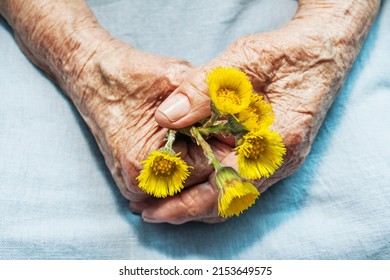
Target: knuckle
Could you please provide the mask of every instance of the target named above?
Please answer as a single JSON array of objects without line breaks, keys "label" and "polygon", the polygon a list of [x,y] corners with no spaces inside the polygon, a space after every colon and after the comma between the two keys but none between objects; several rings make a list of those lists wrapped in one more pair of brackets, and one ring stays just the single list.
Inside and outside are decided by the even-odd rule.
[{"label": "knuckle", "polygon": [[183,204],[189,217],[196,217],[200,214],[200,210],[199,203],[197,203],[198,195],[198,191],[195,189],[191,189],[190,191],[184,192],[181,196],[181,201]]},{"label": "knuckle", "polygon": [[178,59],[172,63],[169,63],[163,71],[162,80],[167,86],[167,88],[171,91],[172,91],[181,85],[184,80],[185,80],[192,68],[192,66],[188,61]]}]

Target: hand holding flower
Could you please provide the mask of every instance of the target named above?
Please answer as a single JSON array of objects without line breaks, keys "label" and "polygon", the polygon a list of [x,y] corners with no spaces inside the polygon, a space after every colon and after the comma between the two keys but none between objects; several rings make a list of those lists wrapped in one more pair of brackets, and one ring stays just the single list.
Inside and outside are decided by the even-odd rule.
[{"label": "hand holding flower", "polygon": [[[182,223],[190,221],[217,222],[243,209],[238,201],[247,201],[246,205],[251,205],[258,195],[242,177],[263,178],[255,182],[260,192],[297,170],[307,155],[327,111],[340,88],[356,56],[379,7],[379,0],[361,1],[350,0],[332,1],[326,4],[311,0],[300,0],[298,12],[292,21],[277,31],[243,37],[234,42],[219,56],[188,76],[191,66],[184,61],[140,52],[110,36],[99,24],[84,0],[64,1],[0,0],[0,12],[14,31],[18,44],[27,57],[53,80],[73,102],[91,130],[106,160],[107,165],[124,196],[129,199],[131,209],[142,214],[145,221],[158,222]],[[230,130],[236,135],[236,143],[222,136],[208,138],[207,143],[221,165],[214,174],[202,155],[202,150],[195,144],[182,141],[175,142],[174,152],[168,148],[152,153],[144,165],[146,171],[167,175],[176,174],[177,178],[167,183],[174,188],[158,194],[163,196],[181,192],[165,199],[155,199],[137,187],[137,177],[142,178],[140,161],[152,150],[162,146],[167,129],[161,128],[154,122],[154,113],[159,104],[169,95],[155,115],[157,122],[164,128],[182,129],[210,116],[209,121],[195,128],[192,134],[200,131],[203,138],[221,128],[213,116],[206,77],[210,70],[221,66],[239,69],[249,78],[257,95],[245,96],[236,100],[229,87],[219,92],[225,99],[219,106],[220,112],[234,116],[227,118]],[[272,132],[280,134],[286,148],[283,165],[274,173],[282,162],[276,159],[282,153],[279,136]],[[189,169],[176,157],[180,154],[181,158],[196,168],[184,185]],[[240,134],[242,127],[249,132]],[[271,125],[271,132],[263,128]],[[243,190],[238,196],[234,190]]]},{"label": "hand holding flower", "polygon": [[[238,69],[218,67],[207,74],[207,84],[211,99],[211,116],[189,127],[184,128],[178,131],[192,137],[202,149],[208,161],[214,168],[216,172],[216,181],[210,182],[217,187],[218,195],[218,214],[223,218],[239,215],[246,209],[254,204],[260,193],[247,179],[257,180],[263,177],[269,177],[281,166],[286,149],[279,134],[270,130],[273,120],[272,107],[263,100],[261,96],[254,92],[251,84],[246,75]],[[175,138],[176,131],[169,130],[165,146],[157,151],[152,151],[147,160],[143,161],[144,168],[138,178],[140,187],[149,194],[158,198],[172,196],[184,189],[183,183],[188,176],[188,166],[181,160],[171,147]],[[233,167],[226,167],[218,160],[206,139],[216,133],[234,136],[235,141],[238,145],[235,149],[238,155],[238,167],[240,174]]]},{"label": "hand holding flower", "polygon": [[[246,36],[239,39],[232,44],[219,56],[194,72],[160,107],[156,114],[156,119],[162,126],[178,129],[191,125],[211,114],[210,103],[206,80],[207,73],[212,69],[221,66],[241,69],[250,79],[256,92],[261,93],[264,99],[272,105],[275,121],[272,128],[281,135],[287,150],[283,165],[270,177],[259,180],[256,185],[261,192],[278,181],[290,175],[298,169],[306,157],[328,110],[340,89],[353,62],[360,49],[363,40],[375,16],[379,1],[371,1],[355,3],[351,1],[341,1],[325,6],[310,0],[299,2],[299,8],[295,17],[290,23],[273,32]],[[208,222],[216,222],[221,221],[217,214],[217,192],[212,191],[211,182],[191,187],[178,195],[151,206],[134,204],[149,221],[182,223],[193,220]],[[223,165],[236,167],[236,151],[227,148],[227,144],[233,144],[230,140],[219,137],[222,141],[214,140],[211,145],[215,150],[219,148],[226,152],[219,156]],[[243,147],[237,151],[243,155],[250,152]],[[192,203],[180,203],[184,199]],[[214,194],[215,199],[210,199],[210,194]],[[247,141],[254,141],[252,137],[248,137]]]}]

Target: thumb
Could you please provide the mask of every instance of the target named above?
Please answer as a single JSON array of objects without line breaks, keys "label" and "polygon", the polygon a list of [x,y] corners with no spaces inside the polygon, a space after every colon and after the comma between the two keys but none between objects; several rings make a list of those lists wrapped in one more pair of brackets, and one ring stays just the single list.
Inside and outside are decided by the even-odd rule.
[{"label": "thumb", "polygon": [[190,76],[159,106],[155,114],[155,118],[160,126],[176,129],[185,127],[195,123],[211,114],[209,93],[206,83],[206,69],[199,69]]}]

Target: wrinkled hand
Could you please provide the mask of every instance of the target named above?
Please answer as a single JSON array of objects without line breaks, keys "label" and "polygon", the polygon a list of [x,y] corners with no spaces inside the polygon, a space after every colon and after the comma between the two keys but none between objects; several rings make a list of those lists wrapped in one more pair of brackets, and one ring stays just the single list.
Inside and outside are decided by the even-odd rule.
[{"label": "wrinkled hand", "polygon": [[[189,72],[193,70],[191,65],[183,60],[144,53],[114,38],[102,28],[84,0],[62,1],[44,0],[40,1],[8,0],[0,2],[0,13],[12,27],[16,39],[21,49],[29,59],[55,82],[72,101],[92,132],[105,159],[107,165],[121,192],[130,202],[130,209],[136,212],[141,212],[143,208],[139,205],[150,206],[160,201],[143,192],[138,186],[137,178],[142,168],[140,163],[153,150],[160,148],[165,142],[167,129],[161,127],[155,122],[154,114],[159,104],[181,84]],[[207,163],[200,148],[193,144],[178,140],[174,147],[189,165],[196,165],[197,171],[188,178],[186,183],[188,186],[206,181],[213,170]],[[191,206],[192,196],[181,195],[182,205]],[[208,200],[204,201],[205,205],[213,205],[210,201],[214,196],[212,188],[208,188]],[[221,145],[220,154],[226,153]],[[204,184],[203,194],[209,185]],[[139,203],[134,208],[132,203]]]},{"label": "wrinkled hand", "polygon": [[[265,191],[269,186],[291,174],[298,169],[306,157],[325,115],[344,79],[347,71],[341,66],[343,61],[338,61],[334,54],[337,50],[325,33],[298,23],[292,23],[274,32],[244,37],[236,41],[221,55],[206,65],[198,69],[187,79],[183,83],[159,108],[156,114],[156,119],[162,127],[179,128],[184,127],[210,115],[210,102],[205,80],[205,76],[208,71],[218,66],[236,67],[245,72],[250,78],[254,86],[255,91],[263,95],[268,102],[272,104],[275,115],[275,122],[272,128],[281,134],[287,150],[283,165],[271,178],[259,180],[256,184],[261,192]],[[217,191],[210,192],[209,188],[214,189],[212,179],[208,182],[185,189],[182,193],[149,206],[133,203],[132,207],[141,211],[144,218],[149,221],[160,222],[181,223],[189,221],[217,222],[222,220],[217,216]],[[228,138],[221,141],[213,140],[213,148],[227,151],[219,157],[224,165],[236,167],[236,156],[232,148],[227,148]],[[183,196],[191,197],[191,204],[182,204]],[[195,166],[194,173],[198,172]],[[210,195],[215,196],[211,200]]]},{"label": "wrinkled hand", "polygon": [[[159,108],[155,116],[159,124],[164,127],[179,128],[190,125],[201,119],[210,115],[210,102],[205,80],[206,74],[212,69],[219,66],[235,67],[240,69],[249,76],[254,86],[255,91],[261,94],[272,104],[275,115],[273,130],[280,132],[287,150],[283,165],[272,177],[256,182],[260,192],[265,191],[268,187],[291,174],[298,169],[306,157],[328,110],[340,89],[358,53],[379,8],[380,0],[361,1],[349,0],[324,2],[309,0],[299,0],[297,12],[293,20],[278,30],[268,33],[248,36],[238,39],[221,55],[194,72],[182,84]],[[182,193],[149,206],[135,203],[131,207],[140,210],[145,220],[156,222],[182,223],[190,221],[217,222],[223,220],[217,216],[217,193],[213,185],[213,175],[210,181],[187,188]],[[236,156],[231,147],[234,143],[229,139],[218,137],[219,141],[214,139],[211,144],[214,149],[218,151],[217,157],[227,166],[236,167]]]},{"label": "wrinkled hand", "polygon": [[[294,20],[279,30],[269,33],[244,37],[236,41],[219,57],[188,75],[191,66],[185,61],[143,53],[111,37],[98,23],[84,0],[60,1],[5,0],[0,2],[0,13],[10,25],[21,48],[30,60],[50,76],[72,100],[94,135],[110,170],[123,195],[130,200],[130,209],[141,214],[145,221],[156,222],[183,223],[189,221],[217,222],[222,220],[217,216],[217,192],[208,179],[213,170],[202,155],[202,150],[193,144],[177,140],[175,148],[189,164],[195,166],[186,188],[178,195],[165,199],[151,198],[138,188],[136,179],[141,168],[140,163],[151,150],[159,148],[163,144],[166,130],[156,124],[154,117],[162,127],[181,128],[210,115],[210,103],[204,77],[208,71],[218,66],[237,67],[250,77],[256,91],[264,96],[273,106],[276,118],[273,129],[281,134],[287,149],[284,164],[270,179],[257,181],[260,192],[292,173],[301,165],[307,154],[328,109],[340,88],[378,11],[380,0],[367,1],[347,0],[326,3],[310,0],[300,0],[298,10]],[[236,157],[231,148],[231,140],[220,138],[209,140],[216,154],[225,165],[235,166]],[[169,95],[167,99],[155,114],[157,107]]]},{"label": "wrinkled hand", "polygon": [[[83,84],[83,94],[73,94],[73,101],[91,130],[105,158],[106,163],[122,193],[129,201],[152,206],[157,200],[146,194],[138,187],[137,177],[142,167],[139,162],[144,160],[150,152],[163,146],[166,135],[167,129],[161,127],[155,122],[154,114],[159,104],[182,83],[188,72],[192,69],[190,64],[181,60],[144,53],[136,50],[124,43],[114,39],[102,45],[88,62],[80,76],[87,77],[87,82],[77,82]],[[197,165],[198,173],[194,173],[187,181],[189,185],[205,181],[212,170],[205,162],[199,148],[193,144],[178,140],[174,149],[191,165]],[[198,161],[200,155],[203,161]],[[140,212],[139,208],[133,211]]]}]

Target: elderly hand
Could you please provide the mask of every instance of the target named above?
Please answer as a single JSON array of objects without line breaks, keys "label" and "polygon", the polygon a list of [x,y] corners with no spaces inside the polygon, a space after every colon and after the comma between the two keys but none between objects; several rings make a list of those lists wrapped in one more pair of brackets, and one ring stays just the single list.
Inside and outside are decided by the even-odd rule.
[{"label": "elderly hand", "polygon": [[[152,150],[160,148],[164,143],[167,129],[158,126],[154,118],[155,111],[160,103],[182,83],[192,67],[188,62],[178,59],[149,54],[137,50],[111,36],[100,26],[84,1],[80,0],[69,1],[65,0],[57,1],[48,0],[36,1],[26,1],[16,0],[0,2],[0,12],[12,27],[19,46],[30,60],[45,72],[51,79],[55,81],[72,101],[90,129],[121,192],[129,201],[153,205],[155,199],[143,192],[138,186],[137,177],[142,167],[140,163]],[[199,147],[191,143],[176,141],[174,149],[191,165],[197,165],[197,173],[193,173],[187,180],[188,185],[206,181],[213,169],[207,164]],[[139,212],[138,208],[133,210]]]},{"label": "elderly hand", "polygon": [[[106,163],[122,193],[128,200],[152,204],[153,199],[137,187],[138,183],[136,179],[142,167],[140,161],[144,160],[151,151],[160,148],[163,144],[168,130],[158,126],[154,118],[154,114],[159,104],[179,86],[191,69],[191,65],[182,60],[143,53],[132,48],[120,41],[113,39],[103,43],[85,65],[80,77],[88,79],[78,91],[72,93],[72,99],[94,135],[105,158]],[[181,152],[181,156],[191,165],[195,165],[199,158],[199,149],[195,144],[178,141],[174,144],[176,152]],[[205,164],[198,164],[199,172],[192,175],[186,184],[192,184],[204,181],[211,172],[211,168]]]},{"label": "elderly hand", "polygon": [[[189,221],[217,222],[222,220],[217,214],[217,193],[211,181],[207,180],[212,171],[199,148],[193,144],[177,141],[176,148],[187,162],[196,168],[187,182],[188,187],[179,194],[165,199],[156,199],[147,195],[138,188],[136,179],[141,167],[139,162],[152,150],[162,145],[167,130],[156,125],[155,118],[162,127],[180,128],[192,124],[210,114],[209,101],[204,75],[210,70],[218,66],[237,67],[250,77],[256,91],[263,95],[273,106],[276,120],[273,128],[281,134],[287,149],[284,164],[271,178],[257,182],[261,191],[295,171],[305,158],[328,109],[340,88],[380,5],[378,0],[361,1],[355,0],[334,1],[323,4],[313,0],[301,0],[296,18],[281,29],[270,33],[247,36],[236,41],[219,57],[188,75],[192,65],[181,60],[153,55],[141,52],[112,37],[101,28],[84,0],[41,0],[2,0],[0,4],[0,12],[10,25],[21,48],[31,61],[50,76],[71,99],[93,133],[105,158],[107,165],[124,196],[130,200],[130,209],[141,214],[145,221],[180,224]],[[235,156],[228,139],[211,139],[210,143],[218,158],[226,165],[235,166]],[[158,106],[169,94],[169,97],[154,115]]]},{"label": "elderly hand", "polygon": [[[261,193],[276,182],[288,176],[298,169],[308,154],[315,137],[328,109],[339,91],[360,48],[364,36],[356,37],[355,33],[366,34],[376,12],[378,2],[372,1],[366,5],[352,1],[341,1],[343,5],[336,5],[323,7],[310,1],[302,1],[295,19],[281,29],[268,33],[248,36],[241,38],[228,47],[224,53],[209,63],[198,69],[160,106],[156,114],[156,119],[162,127],[182,128],[210,115],[210,102],[205,81],[206,73],[217,66],[235,67],[240,69],[250,77],[256,91],[261,94],[272,104],[275,115],[274,129],[282,135],[287,151],[282,167],[270,178],[260,180],[256,183]],[[217,222],[222,220],[217,213],[217,193],[213,185],[213,175],[209,182],[188,188],[178,195],[149,206],[134,203],[132,207],[142,209],[142,215],[146,221],[156,222],[183,223],[189,221]],[[222,163],[228,166],[236,167],[236,154],[230,149],[226,149],[226,139],[222,141],[213,141],[212,146],[216,148],[223,147],[227,152],[221,157]],[[183,197],[190,198],[191,204],[182,204]],[[349,18],[344,21],[337,16],[348,14]],[[354,26],[349,22],[354,18]],[[210,193],[215,196],[210,200]],[[209,206],[204,201],[209,201]],[[330,12],[331,18],[327,17]]]}]

